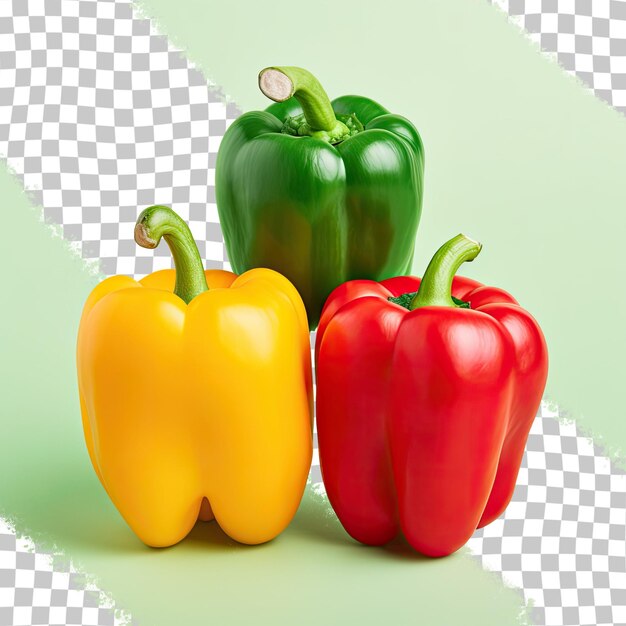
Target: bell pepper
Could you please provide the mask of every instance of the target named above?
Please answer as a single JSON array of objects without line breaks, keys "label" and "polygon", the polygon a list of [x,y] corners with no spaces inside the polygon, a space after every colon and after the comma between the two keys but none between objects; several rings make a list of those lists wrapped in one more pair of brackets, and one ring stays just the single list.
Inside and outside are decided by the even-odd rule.
[{"label": "bell pepper", "polygon": [[238,274],[253,267],[268,267],[280,272],[296,286],[305,304],[311,329],[316,328],[322,306],[332,289],[350,279],[363,278],[377,280],[407,273],[411,268],[416,232],[421,212],[423,189],[424,151],[420,135],[412,123],[368,98],[350,95],[339,97],[331,102],[319,82],[306,70],[295,67],[269,67],[260,72],[259,85],[264,94],[276,102],[265,110],[245,113],[228,128],[221,142],[216,163],[216,201],[229,259]]},{"label": "bell pepper", "polygon": [[198,520],[215,519],[227,535],[240,542],[254,545],[275,538],[287,525],[295,513],[304,490],[312,456],[311,408],[312,400],[310,349],[305,308],[295,288],[282,276],[269,269],[254,269],[240,276],[218,270],[205,271],[187,224],[167,207],[146,208],[137,221],[134,239],[142,246],[153,249],[163,237],[172,250],[176,269],[152,273],[138,282],[127,276],[110,277],[97,286],[86,301],[79,328],[77,351],[78,380],[84,431],[88,452],[97,475],[119,512],[139,538],[149,546],[169,546],[183,539]]},{"label": "bell pepper", "polygon": [[454,275],[462,263],[474,259],[482,247],[461,234],[443,245],[432,259],[422,280],[414,277],[398,277],[380,282],[354,280],[338,287],[329,298],[322,313],[316,343],[318,443],[322,475],[330,503],[347,532],[358,541],[373,545],[384,545],[401,532],[412,547],[427,556],[446,556],[464,545],[475,530],[491,522],[503,512],[512,496],[528,433],[541,400],[547,376],[547,347],[538,323],[506,291]]}]

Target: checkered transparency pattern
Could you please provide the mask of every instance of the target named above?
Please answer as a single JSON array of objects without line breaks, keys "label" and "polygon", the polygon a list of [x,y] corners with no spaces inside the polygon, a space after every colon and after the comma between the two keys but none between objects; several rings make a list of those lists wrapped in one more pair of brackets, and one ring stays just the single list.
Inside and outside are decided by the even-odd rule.
[{"label": "checkered transparency pattern", "polygon": [[50,625],[119,626],[132,623],[128,615],[115,610],[112,600],[100,591],[75,569],[71,562],[58,555],[37,551],[31,541],[17,537],[9,526],[0,519],[0,626]]},{"label": "checkered transparency pattern", "polygon": [[626,473],[614,466],[591,441],[580,434],[573,423],[559,420],[557,412],[543,403],[529,436],[515,492],[510,505],[499,519],[475,533],[467,546],[486,568],[502,573],[505,583],[522,590],[526,603],[533,603],[530,613],[533,624],[585,626],[601,624],[626,625]]},{"label": "checkered transparency pattern", "polygon": [[[134,14],[127,0],[4,0],[0,2],[0,152],[43,208],[45,221],[57,225],[79,254],[105,274],[126,273],[137,277],[172,264],[164,244],[154,252],[137,247],[133,240],[133,225],[140,209],[155,203],[170,204],[188,221],[208,267],[228,267],[215,204],[214,171],[217,148],[228,124],[240,114],[235,106],[225,104],[220,90],[207,80],[144,19]],[[514,498],[503,517],[474,535],[468,547],[485,566],[498,572],[534,604],[531,615],[536,624],[626,624],[626,479],[591,443],[543,406],[532,430]],[[594,1],[592,11],[590,2],[512,2],[496,2],[509,9],[518,23],[527,23],[531,36],[549,51],[556,51],[568,71],[576,71],[602,97],[624,111],[623,89],[624,25],[623,2]],[[0,527],[0,625],[27,623],[111,624],[117,618],[108,598],[89,585],[83,586],[79,575],[30,545],[22,544],[8,527]],[[321,475],[316,448],[311,481],[320,484]],[[581,19],[564,19],[552,17],[576,12]],[[587,38],[591,38],[592,62],[589,66]]]},{"label": "checkered transparency pattern", "polygon": [[510,15],[510,20],[522,27],[532,40],[539,44],[543,51],[555,56],[562,67],[569,73],[575,75],[594,92],[596,96],[610,104],[622,113],[626,113],[626,0],[490,0]]},{"label": "checkered transparency pattern", "polygon": [[61,225],[64,237],[104,274],[130,274],[138,277],[173,265],[164,241],[155,252],[138,247],[132,237],[138,211],[154,203],[171,205],[188,222],[208,267],[228,268],[215,202],[214,178],[216,153],[227,125],[241,113],[233,105],[225,105],[221,91],[213,85],[156,31],[149,20],[135,17],[130,3],[88,0],[5,0],[0,5],[0,151],[43,209],[45,221]]}]

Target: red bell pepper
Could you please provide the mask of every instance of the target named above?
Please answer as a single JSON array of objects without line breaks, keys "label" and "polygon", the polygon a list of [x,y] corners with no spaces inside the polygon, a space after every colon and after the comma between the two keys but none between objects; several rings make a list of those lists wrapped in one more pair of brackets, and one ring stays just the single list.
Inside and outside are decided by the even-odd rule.
[{"label": "red bell pepper", "polygon": [[318,441],[322,473],[329,500],[347,532],[358,541],[373,545],[384,545],[402,531],[411,546],[427,556],[445,556],[462,547],[476,529],[490,523],[504,511],[512,496],[527,437],[545,386],[548,365],[546,343],[537,322],[505,291],[454,275],[463,262],[474,260],[482,246],[461,234],[443,245],[432,259],[422,280],[415,277],[398,277],[382,281],[356,280],[339,285],[330,295],[323,310],[316,340]]}]

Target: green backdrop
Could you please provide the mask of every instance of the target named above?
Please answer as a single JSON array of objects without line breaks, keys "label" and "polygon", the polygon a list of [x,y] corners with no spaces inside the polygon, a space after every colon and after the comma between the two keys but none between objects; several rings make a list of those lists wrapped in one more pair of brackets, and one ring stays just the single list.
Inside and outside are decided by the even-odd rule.
[{"label": "green backdrop", "polygon": [[[142,7],[244,110],[267,105],[256,86],[256,73],[267,64],[305,65],[319,76],[332,96],[350,92],[366,94],[416,122],[427,149],[426,196],[415,267],[418,274],[439,244],[461,230],[483,241],[485,248],[470,275],[509,289],[542,323],[550,346],[551,366],[548,395],[616,453],[624,449],[626,427],[620,418],[621,354],[626,333],[622,320],[626,297],[621,287],[621,239],[626,220],[622,207],[626,166],[626,122],[546,59],[495,9],[481,0],[390,2],[378,7],[350,0],[340,5],[323,0],[308,12],[283,0],[268,5],[237,2],[144,0]],[[413,555],[401,543],[381,551],[358,546],[348,538],[322,500],[309,491],[292,526],[277,541],[255,548],[237,546],[212,525],[201,525],[183,544],[167,550],[147,550],[129,531],[108,500],[91,469],[82,440],[74,368],[75,333],[83,301],[97,280],[39,218],[9,173],[1,171],[5,232],[0,252],[4,305],[0,311],[0,383],[2,436],[0,454],[0,506],[15,522],[18,530],[65,551],[144,625],[155,626],[177,623],[266,624],[362,623],[505,626],[520,622],[521,597],[463,552],[436,562]]]},{"label": "green backdrop", "polygon": [[295,9],[292,0],[275,0],[269,3],[146,0],[138,5],[244,111],[271,104],[256,87],[258,70],[270,65],[299,65],[312,70],[333,97],[347,93],[365,94],[414,121],[422,135],[426,150],[425,197],[414,268],[420,275],[436,247],[461,230],[485,244],[479,259],[463,272],[509,290],[539,319],[549,342],[551,365],[547,394],[617,456],[626,449],[626,421],[622,419],[621,393],[624,370],[620,365],[626,337],[623,313],[626,307],[626,290],[621,289],[623,261],[622,239],[626,226],[626,120],[540,52],[504,14],[484,0],[390,0],[381,5],[345,0],[339,5],[332,0],[317,0],[314,10]]}]

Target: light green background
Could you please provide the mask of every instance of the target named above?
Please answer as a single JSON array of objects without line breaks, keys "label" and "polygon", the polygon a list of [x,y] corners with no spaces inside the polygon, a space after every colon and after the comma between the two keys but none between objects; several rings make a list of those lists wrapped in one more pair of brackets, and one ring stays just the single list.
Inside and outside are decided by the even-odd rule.
[{"label": "light green background", "polygon": [[200,524],[184,542],[167,550],[148,549],[133,535],[113,507],[93,472],[83,442],[76,388],[74,356],[75,336],[82,303],[97,280],[87,274],[80,260],[71,256],[63,239],[52,237],[9,174],[0,168],[0,187],[6,207],[4,226],[12,236],[6,237],[0,250],[0,279],[5,297],[1,313],[0,342],[3,352],[0,367],[1,424],[0,453],[0,506],[20,531],[31,536],[42,546],[57,546],[88,572],[96,575],[100,586],[107,591],[144,626],[259,624],[277,626],[333,624],[395,624],[511,626],[517,623],[520,599],[514,591],[504,588],[495,574],[482,571],[478,562],[461,553],[444,560],[423,559],[399,543],[387,550],[368,549],[349,539],[323,501],[309,490],[293,524],[278,540],[259,547],[242,546],[228,539],[215,524]]},{"label": "light green background", "polygon": [[[339,4],[324,0],[308,11],[284,0],[267,3],[145,0],[143,5],[165,31],[244,109],[266,106],[256,87],[256,73],[267,64],[296,64],[313,69],[333,96],[349,92],[367,94],[417,122],[427,148],[427,191],[418,241],[417,272],[440,243],[461,230],[482,240],[486,247],[470,274],[510,290],[539,318],[548,338],[552,362],[548,393],[586,428],[618,449],[625,449],[626,429],[620,410],[626,293],[621,287],[626,157],[625,121],[539,55],[496,10],[480,0],[387,2],[377,7],[353,0]],[[364,548],[349,540],[323,503],[309,492],[291,528],[275,542],[256,548],[236,546],[211,525],[200,526],[189,540],[170,550],[154,551],[139,544],[112,507],[89,466],[82,439],[74,374],[75,333],[82,304],[95,281],[27,207],[27,201],[7,172],[0,172],[6,234],[0,249],[0,277],[5,295],[0,313],[0,394],[2,398],[0,458],[0,507],[15,518],[18,529],[49,545],[55,541],[145,626],[179,623],[260,624],[402,624],[507,626],[517,623],[521,597],[463,553],[437,562],[418,558],[399,545],[387,551]]]},{"label": "light green background", "polygon": [[316,73],[332,98],[350,92],[369,96],[414,121],[423,137],[426,151],[425,198],[414,269],[420,275],[436,248],[460,230],[485,244],[480,257],[463,272],[511,291],[538,319],[547,337],[551,360],[547,395],[625,464],[626,428],[622,405],[626,340],[623,236],[626,231],[626,120],[543,55],[500,11],[483,0],[386,0],[383,4],[349,0],[319,0],[308,8],[296,8],[292,0],[252,3],[241,0],[210,2],[203,0],[143,0],[138,4],[244,111],[269,105],[257,86],[257,72],[267,65],[301,65]]}]

